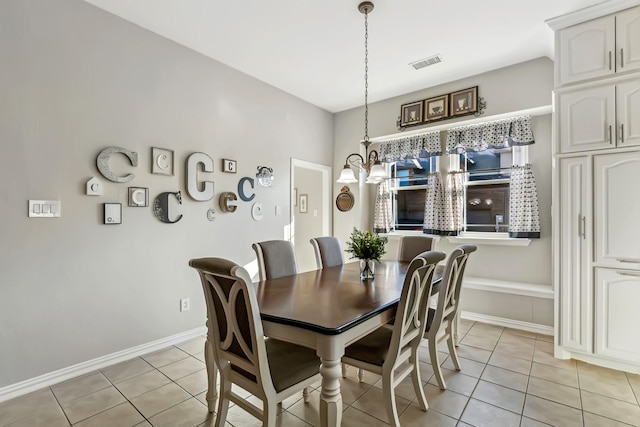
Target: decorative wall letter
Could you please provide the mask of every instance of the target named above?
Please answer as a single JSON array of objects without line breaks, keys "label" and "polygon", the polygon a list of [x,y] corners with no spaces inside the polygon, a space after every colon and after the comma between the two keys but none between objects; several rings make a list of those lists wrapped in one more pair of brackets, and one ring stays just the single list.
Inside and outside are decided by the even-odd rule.
[{"label": "decorative wall letter", "polygon": [[86,194],[88,195],[97,196],[101,196],[103,193],[103,186],[101,182],[95,177],[92,177],[91,179],[87,181],[86,186]]},{"label": "decorative wall letter", "polygon": [[219,199],[219,204],[222,211],[231,213],[236,211],[237,207],[237,198],[234,192],[225,192],[220,194]]},{"label": "decorative wall letter", "polygon": [[128,187],[128,206],[133,207],[148,207],[148,188],[138,187]]},{"label": "decorative wall letter", "polygon": [[259,221],[263,219],[264,215],[263,214],[263,207],[262,203],[257,202],[253,204],[251,212],[252,217],[255,221]]},{"label": "decorative wall letter", "polygon": [[176,192],[165,192],[158,195],[154,201],[153,210],[155,216],[161,221],[165,223],[175,223],[181,220],[183,216],[181,213],[175,221],[169,220],[169,206],[168,199],[170,195],[175,195],[178,202],[178,204],[182,204],[182,199],[181,192],[180,191]]},{"label": "decorative wall letter", "polygon": [[122,220],[122,207],[120,203],[104,203],[104,224],[110,225],[113,224],[121,224]]},{"label": "decorative wall letter", "polygon": [[97,158],[97,167],[101,174],[107,179],[114,182],[125,183],[135,179],[135,174],[129,174],[123,177],[116,176],[109,168],[109,160],[112,155],[116,153],[124,154],[130,161],[133,167],[138,165],[138,154],[121,147],[109,147],[100,152]]},{"label": "decorative wall letter", "polygon": [[246,180],[250,183],[252,190],[254,187],[254,179],[253,179],[249,177],[244,177],[240,179],[238,186],[238,192],[239,196],[242,201],[250,201],[254,199],[255,197],[255,193],[251,194],[251,196],[250,197],[245,195],[243,185]]},{"label": "decorative wall letter", "polygon": [[156,147],[152,147],[152,174],[161,174],[173,176],[174,174],[174,152],[171,150]]},{"label": "decorative wall letter", "polygon": [[[205,180],[198,181],[198,166],[202,164],[202,172],[214,172],[213,160],[207,154],[201,153],[192,153],[187,160],[187,174],[186,178],[187,184],[187,192],[195,201],[204,201],[211,200],[214,195],[214,182]],[[199,183],[204,184],[202,191],[199,188]]]}]

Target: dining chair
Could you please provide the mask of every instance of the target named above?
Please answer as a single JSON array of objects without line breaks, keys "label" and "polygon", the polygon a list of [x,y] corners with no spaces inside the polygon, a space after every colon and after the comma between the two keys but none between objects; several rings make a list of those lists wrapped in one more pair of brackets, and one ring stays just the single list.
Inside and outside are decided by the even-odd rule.
[{"label": "dining chair", "polygon": [[391,328],[381,327],[347,347],[342,361],[347,364],[373,372],[382,376],[384,398],[389,421],[392,426],[400,426],[395,397],[395,388],[410,374],[418,402],[424,412],[428,407],[422,386],[419,365],[418,348],[425,331],[428,303],[436,264],[445,258],[445,253],[436,251],[430,251],[420,254],[412,260],[405,277],[395,317],[395,322]]},{"label": "dining chair", "polygon": [[[476,245],[464,244],[453,250],[447,261],[440,286],[436,308],[429,308],[427,318],[425,337],[428,341],[428,347],[432,366],[436,379],[441,390],[445,390],[446,386],[439,361],[437,348],[439,343],[446,340],[451,358],[457,372],[462,369],[457,354],[456,348],[457,344],[456,339],[460,306],[460,299],[463,277],[470,253],[477,250]],[[439,336],[440,330],[444,330],[443,334]]]},{"label": "dining chair", "polygon": [[416,256],[422,252],[434,250],[434,246],[435,241],[432,237],[423,235],[418,235],[414,236],[403,236],[400,244],[398,260],[409,262]]},{"label": "dining chair", "polygon": [[[315,350],[279,340],[264,338],[257,300],[248,272],[242,267],[228,260],[220,258],[202,258],[189,260],[189,265],[198,271],[202,283],[209,322],[207,337],[213,344],[213,356],[220,372],[220,390],[215,427],[224,426],[230,401],[261,420],[265,426],[275,426],[278,403],[318,381],[320,362]],[[262,409],[246,400],[232,391],[232,384],[236,384],[264,402]]]},{"label": "dining chair", "polygon": [[313,246],[318,269],[322,269],[326,267],[331,267],[344,264],[344,257],[340,242],[336,237],[328,236],[330,237],[318,237],[310,239],[310,242]]},{"label": "dining chair", "polygon": [[256,254],[258,263],[260,280],[274,279],[286,276],[297,274],[297,266],[293,244],[289,241],[283,240],[271,240],[251,244]]}]

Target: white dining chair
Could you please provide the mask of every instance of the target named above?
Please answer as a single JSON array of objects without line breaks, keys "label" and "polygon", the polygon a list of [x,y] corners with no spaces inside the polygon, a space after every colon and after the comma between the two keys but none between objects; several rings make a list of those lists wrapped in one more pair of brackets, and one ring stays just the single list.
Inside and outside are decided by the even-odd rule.
[{"label": "white dining chair", "polygon": [[317,268],[322,269],[326,267],[331,267],[344,264],[344,257],[342,248],[339,240],[335,237],[331,236],[325,237],[318,237],[310,239],[310,243],[312,244],[316,258]]},{"label": "white dining chair", "polygon": [[[319,380],[320,360],[313,349],[282,341],[264,338],[257,300],[250,276],[244,268],[228,260],[220,258],[191,259],[189,265],[197,270],[200,276],[206,303],[208,319],[208,338],[213,344],[213,355],[220,372],[220,390],[215,427],[225,426],[230,401],[261,420],[265,426],[274,427],[278,410],[277,406],[279,402],[306,388]],[[236,384],[264,402],[261,409],[232,391],[231,384]],[[216,367],[207,365],[208,369]]]},{"label": "white dining chair", "polygon": [[399,251],[398,260],[409,262],[416,256],[422,252],[434,250],[434,246],[435,241],[432,237],[424,235],[417,235],[415,236],[403,236],[401,240]]},{"label": "white dining chair", "polygon": [[252,246],[256,254],[258,263],[260,280],[274,279],[286,276],[297,274],[297,266],[293,244],[289,241],[285,240],[271,240],[261,242],[253,243]]},{"label": "white dining chair", "polygon": [[418,403],[422,410],[426,411],[428,406],[422,386],[419,365],[418,348],[425,331],[428,303],[436,264],[445,258],[444,252],[430,251],[418,255],[411,263],[404,281],[400,299],[392,328],[381,327],[347,347],[342,361],[347,364],[373,372],[382,376],[383,391],[389,423],[393,426],[400,426],[395,397],[395,388],[410,374]]}]

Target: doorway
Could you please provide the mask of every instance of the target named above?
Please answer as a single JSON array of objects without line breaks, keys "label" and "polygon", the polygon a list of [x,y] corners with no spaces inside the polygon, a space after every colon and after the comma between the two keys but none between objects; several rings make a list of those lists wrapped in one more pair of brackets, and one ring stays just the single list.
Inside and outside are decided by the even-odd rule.
[{"label": "doorway", "polygon": [[296,159],[291,159],[291,186],[290,190],[291,198],[290,221],[291,225],[290,241],[294,244],[297,263],[300,272],[313,270],[317,268],[314,251],[310,243],[310,238],[331,235],[331,185],[332,167]]}]

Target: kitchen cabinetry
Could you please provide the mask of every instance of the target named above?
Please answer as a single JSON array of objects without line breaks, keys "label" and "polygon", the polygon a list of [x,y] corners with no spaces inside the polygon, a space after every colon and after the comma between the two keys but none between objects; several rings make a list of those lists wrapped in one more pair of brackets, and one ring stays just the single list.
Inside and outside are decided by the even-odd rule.
[{"label": "kitchen cabinetry", "polygon": [[[615,12],[606,2],[568,18],[559,19],[565,26],[556,26],[556,70],[553,199],[555,253],[554,258],[554,284],[557,298],[556,355],[581,359],[609,367],[640,373],[640,340],[635,338],[640,327],[640,194],[638,187],[640,183],[640,6]],[[575,21],[586,15],[594,19],[581,23]]]},{"label": "kitchen cabinetry", "polygon": [[585,88],[559,92],[557,96],[560,133],[560,140],[559,149],[561,153],[567,153],[616,147],[640,145],[640,79],[636,76],[630,76],[629,80],[622,80],[615,84],[608,83]]},{"label": "kitchen cabinetry", "polygon": [[604,77],[619,73],[640,69],[640,6],[617,13],[559,30],[556,45],[558,62],[557,67],[557,85],[562,85],[590,79]]}]

